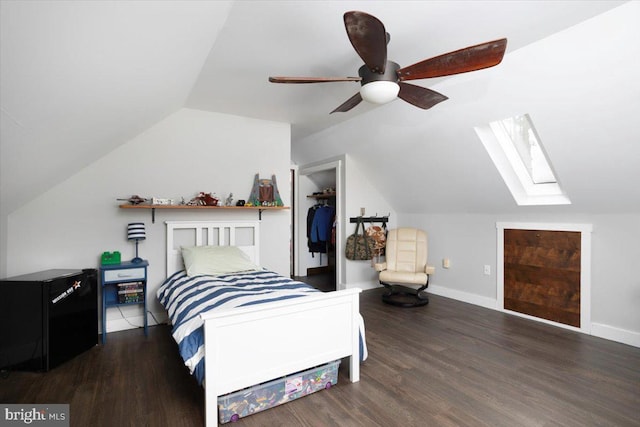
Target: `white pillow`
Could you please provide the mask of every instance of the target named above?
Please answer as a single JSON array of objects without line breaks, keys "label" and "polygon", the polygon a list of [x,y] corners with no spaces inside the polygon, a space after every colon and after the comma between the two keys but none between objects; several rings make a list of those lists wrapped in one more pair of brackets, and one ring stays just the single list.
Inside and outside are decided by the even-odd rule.
[{"label": "white pillow", "polygon": [[260,267],[253,264],[246,253],[236,246],[196,246],[186,247],[182,246],[182,253],[183,261],[188,276],[205,275],[214,275],[227,274],[260,270]]}]

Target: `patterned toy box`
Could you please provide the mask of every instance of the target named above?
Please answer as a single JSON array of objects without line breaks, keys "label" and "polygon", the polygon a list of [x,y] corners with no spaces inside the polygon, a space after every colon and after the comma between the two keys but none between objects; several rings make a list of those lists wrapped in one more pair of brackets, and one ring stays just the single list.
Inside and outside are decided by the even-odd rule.
[{"label": "patterned toy box", "polygon": [[218,398],[219,416],[220,423],[234,422],[241,418],[279,405],[296,399],[323,389],[327,389],[336,384],[338,380],[338,369],[340,364],[339,360],[327,364],[248,388]]}]

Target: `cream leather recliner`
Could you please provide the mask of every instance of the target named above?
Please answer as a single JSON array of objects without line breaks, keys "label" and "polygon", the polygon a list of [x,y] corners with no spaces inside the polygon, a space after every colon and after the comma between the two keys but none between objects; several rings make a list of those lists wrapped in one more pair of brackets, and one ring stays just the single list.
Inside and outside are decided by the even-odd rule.
[{"label": "cream leather recliner", "polygon": [[412,228],[399,228],[388,231],[386,245],[386,262],[374,264],[376,269],[379,273],[379,282],[389,290],[382,296],[383,302],[403,307],[412,307],[426,305],[429,301],[428,297],[422,292],[428,287],[429,275],[435,273],[435,267],[427,265],[427,233],[423,230]]}]

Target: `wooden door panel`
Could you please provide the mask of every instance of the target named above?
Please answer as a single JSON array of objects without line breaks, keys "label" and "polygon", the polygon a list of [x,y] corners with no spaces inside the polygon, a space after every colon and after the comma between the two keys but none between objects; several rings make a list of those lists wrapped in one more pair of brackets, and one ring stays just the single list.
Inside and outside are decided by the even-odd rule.
[{"label": "wooden door panel", "polygon": [[580,328],[580,247],[581,237],[579,232],[509,229],[504,229],[504,308],[510,310]]},{"label": "wooden door panel", "polygon": [[[580,272],[580,253],[575,251],[570,251],[554,249],[537,248],[529,247],[525,248],[519,247],[512,247],[509,254],[505,253],[505,263],[519,264],[524,265],[535,266],[545,268],[552,268]],[[508,248],[505,245],[505,250]]]}]

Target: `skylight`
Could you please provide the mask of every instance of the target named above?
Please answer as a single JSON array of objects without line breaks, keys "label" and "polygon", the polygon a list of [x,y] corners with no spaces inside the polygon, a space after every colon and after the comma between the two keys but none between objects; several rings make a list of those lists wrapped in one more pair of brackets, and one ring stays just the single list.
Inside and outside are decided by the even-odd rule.
[{"label": "skylight", "polygon": [[561,188],[557,180],[550,162],[528,114],[524,114],[492,122],[487,125],[475,128],[476,132],[480,138],[518,205],[547,205],[570,204],[570,201]]}]

